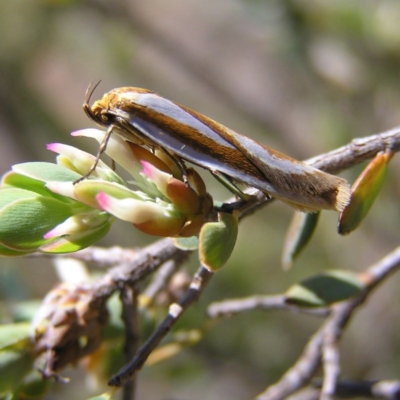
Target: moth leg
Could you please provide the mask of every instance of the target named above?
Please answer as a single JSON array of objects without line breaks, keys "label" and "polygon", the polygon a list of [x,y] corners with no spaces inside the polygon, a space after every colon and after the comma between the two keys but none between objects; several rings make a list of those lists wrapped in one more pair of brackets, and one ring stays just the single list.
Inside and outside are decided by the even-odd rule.
[{"label": "moth leg", "polygon": [[185,184],[186,186],[190,186],[188,180],[187,170],[186,166],[181,158],[174,155],[167,151],[165,148],[159,147],[159,151],[160,150],[168,156],[175,164],[179,170],[182,176],[182,180]]},{"label": "moth leg", "polygon": [[244,193],[237,187],[230,177],[218,171],[212,170],[210,170],[210,171],[214,178],[220,182],[223,185],[232,193],[239,198],[244,201],[248,200],[250,196]]},{"label": "moth leg", "polygon": [[[97,166],[101,156],[105,151],[107,147],[107,144],[111,135],[112,131],[114,127],[112,124],[111,126],[109,126],[103,139],[99,147],[95,160],[93,164],[87,173],[73,183],[74,185],[88,178],[95,170]],[[115,162],[113,165],[115,166]]]}]

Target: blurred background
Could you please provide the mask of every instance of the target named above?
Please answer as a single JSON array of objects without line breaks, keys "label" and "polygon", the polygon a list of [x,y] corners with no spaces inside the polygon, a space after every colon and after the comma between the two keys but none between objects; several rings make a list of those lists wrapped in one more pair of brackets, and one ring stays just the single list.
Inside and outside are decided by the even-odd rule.
[{"label": "blurred background", "polygon": [[[47,143],[60,141],[96,153],[97,145],[83,139],[69,137],[70,131],[93,126],[82,110],[85,91],[91,81],[103,80],[92,99],[116,87],[133,86],[148,88],[170,99],[186,105],[234,129],[296,158],[303,159],[337,148],[356,138],[384,131],[400,124],[400,3],[395,0],[338,0],[333,2],[313,0],[167,0],[81,0],[15,0],[0,2],[0,172],[5,173],[14,164],[29,161],[53,161],[55,156],[44,149]],[[194,306],[182,324],[198,328],[204,323],[206,306],[212,301],[255,294],[277,294],[300,279],[329,268],[340,268],[361,271],[398,245],[400,216],[399,160],[394,158],[382,191],[370,214],[359,229],[346,238],[336,235],[337,214],[327,212],[323,214],[314,239],[291,271],[283,272],[280,263],[282,244],[293,210],[277,202],[241,223],[238,244],[228,265],[216,275],[198,305]],[[268,314],[258,311],[218,321],[206,333],[203,341],[174,358],[143,371],[138,382],[138,399],[238,399],[251,398],[278,379],[298,357],[305,343],[321,322],[314,317],[277,312]],[[343,377],[351,379],[396,379],[400,366],[399,276],[393,276],[358,313],[343,338],[342,357]],[[2,315],[16,302],[42,298],[58,281],[49,259],[3,259],[0,270],[0,294]],[[140,246],[155,240],[138,232],[129,224],[117,222],[101,245]],[[47,398],[68,399],[94,395],[81,373],[69,372],[73,379],[68,385],[55,384]],[[204,172],[214,199],[227,199],[230,194]],[[343,176],[353,182],[362,167],[345,172]],[[193,254],[193,272],[197,262]]]}]

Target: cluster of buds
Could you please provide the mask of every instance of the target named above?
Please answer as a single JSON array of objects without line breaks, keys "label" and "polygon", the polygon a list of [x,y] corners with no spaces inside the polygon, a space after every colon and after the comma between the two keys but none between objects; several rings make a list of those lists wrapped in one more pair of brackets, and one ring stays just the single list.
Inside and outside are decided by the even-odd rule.
[{"label": "cluster of buds", "polygon": [[[151,151],[140,145],[126,141],[118,135],[110,135],[105,152],[133,178],[127,182],[112,169],[89,153],[64,144],[52,143],[47,148],[57,154],[56,163],[35,162],[16,165],[2,179],[0,187],[0,256],[20,256],[39,251],[53,254],[74,252],[94,244],[107,233],[116,218],[132,223],[139,230],[150,235],[189,238],[198,236],[198,240],[180,241],[180,245],[190,242],[191,249],[198,245],[200,261],[204,267],[215,270],[224,265],[233,248],[237,233],[237,219],[235,215],[213,213],[213,200],[206,190],[204,182],[195,170],[185,167],[182,162],[161,149]],[[97,297],[92,286],[76,286],[64,283],[55,288],[47,295],[34,319],[32,335],[35,354],[39,354],[39,367],[44,377],[60,378],[58,372],[67,365],[75,364],[82,358],[94,352],[102,342],[102,334],[108,319],[106,299]],[[106,132],[98,129],[85,129],[72,135],[90,137],[103,144]],[[86,175],[98,160],[95,170],[88,176]]]},{"label": "cluster of buds", "polygon": [[[70,146],[56,143],[48,145],[48,149],[57,153],[57,164],[35,162],[15,165],[12,170],[3,177],[0,189],[2,202],[0,204],[0,254],[8,256],[16,256],[38,251],[53,253],[65,253],[79,250],[96,242],[107,233],[115,218],[130,222],[137,228],[145,233],[158,236],[180,237],[188,237],[197,235],[208,217],[213,205],[212,198],[207,192],[201,177],[191,168],[184,170],[172,158],[162,151],[152,152],[136,144],[128,142],[117,135],[111,135],[107,144],[106,153],[132,176],[133,180],[127,183],[103,162],[99,161],[96,169],[88,179],[79,180],[89,171],[95,160],[95,156]],[[106,132],[96,129],[87,129],[73,133],[73,135],[91,137],[101,143]]]}]

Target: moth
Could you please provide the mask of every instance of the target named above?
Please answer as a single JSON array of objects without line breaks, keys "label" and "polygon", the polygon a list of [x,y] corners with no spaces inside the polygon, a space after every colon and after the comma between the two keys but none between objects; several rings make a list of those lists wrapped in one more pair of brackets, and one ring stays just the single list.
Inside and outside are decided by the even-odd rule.
[{"label": "moth", "polygon": [[[135,87],[124,87],[113,89],[90,106],[89,101],[97,85],[88,87],[83,108],[89,118],[99,125],[107,128],[107,133],[99,149],[96,161],[105,149],[110,134],[118,134],[128,141],[167,152],[184,171],[184,160],[206,169],[221,180],[232,182],[238,182],[257,189],[288,204],[298,210],[306,212],[316,212],[323,209],[341,211],[350,199],[350,190],[346,180],[321,171],[234,131],[215,121],[191,109],[167,99],[149,90]],[[94,170],[95,164],[84,178]]]}]

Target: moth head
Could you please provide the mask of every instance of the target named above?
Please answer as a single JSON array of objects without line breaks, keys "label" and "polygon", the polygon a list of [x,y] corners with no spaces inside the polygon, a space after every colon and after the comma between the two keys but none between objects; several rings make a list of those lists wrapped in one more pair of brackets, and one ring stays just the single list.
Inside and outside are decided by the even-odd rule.
[{"label": "moth head", "polygon": [[96,123],[102,126],[107,126],[111,123],[113,118],[112,113],[109,112],[110,96],[109,94],[105,94],[102,99],[98,100],[94,102],[93,106],[90,106],[89,102],[90,102],[93,93],[101,81],[99,81],[94,86],[92,81],[86,91],[85,100],[83,108],[88,117]]}]

